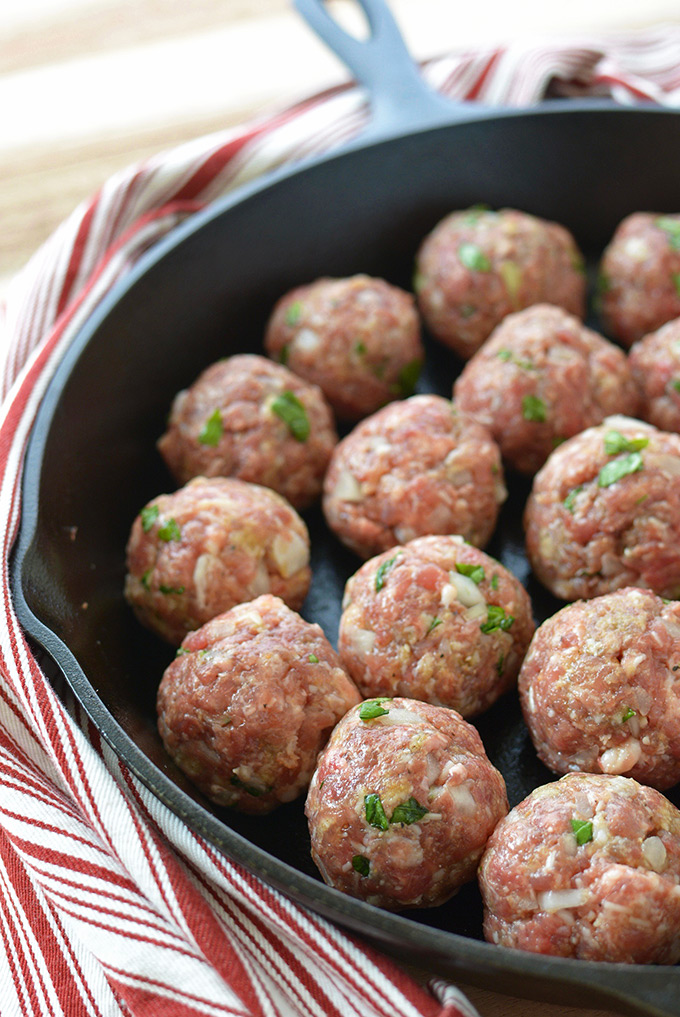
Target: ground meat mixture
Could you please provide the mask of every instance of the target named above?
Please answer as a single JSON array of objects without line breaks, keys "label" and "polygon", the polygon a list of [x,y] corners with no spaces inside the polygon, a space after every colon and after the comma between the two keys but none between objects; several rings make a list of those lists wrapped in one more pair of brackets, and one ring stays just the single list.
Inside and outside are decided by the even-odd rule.
[{"label": "ground meat mixture", "polygon": [[557,596],[567,600],[592,597],[630,586],[647,587],[660,595],[672,598],[680,596],[680,435],[663,432],[646,423],[616,415],[568,440],[554,451],[534,479],[533,488],[525,510],[526,550],[536,576]]},{"label": "ground meat mixture", "polygon": [[425,239],[417,255],[415,285],[418,303],[426,323],[435,337],[466,359],[477,350],[506,315],[537,303],[555,304],[580,317],[585,313],[586,282],[582,257],[572,236],[564,227],[511,208],[493,212],[479,207],[453,213],[444,218]]},{"label": "ground meat mixture", "polygon": [[324,473],[337,438],[332,412],[320,390],[264,357],[242,354],[219,361],[205,370],[190,388],[178,394],[173,404],[166,432],[158,442],[158,447],[174,477],[182,484],[196,476],[231,476],[275,489],[297,508],[307,507],[319,497]]},{"label": "ground meat mixture", "polygon": [[420,323],[413,296],[383,280],[362,275],[344,279],[324,278],[290,291],[276,305],[266,330],[265,347],[269,355],[321,388],[338,416],[344,420],[355,421],[375,411],[390,400],[411,395],[418,379],[424,355],[420,333]]},{"label": "ground meat mixture", "polygon": [[158,693],[158,726],[164,745],[177,764],[204,793],[216,803],[250,813],[264,813],[304,792],[310,780],[319,754],[334,727],[349,708],[360,702],[360,695],[342,667],[338,657],[318,625],[308,623],[274,596],[264,595],[220,615],[186,637],[175,660],[166,669]]},{"label": "ground meat mixture", "polygon": [[473,878],[487,839],[508,808],[503,778],[488,760],[478,732],[455,712],[407,698],[367,700],[347,714],[335,729],[312,777],[306,807],[314,859],[326,883],[344,892],[390,910],[443,904],[463,883]]},{"label": "ground meat mixture", "polygon": [[499,449],[486,428],[439,396],[424,395],[393,403],[360,423],[335,448],[324,483],[323,507],[328,524],[335,534],[361,557],[366,558],[425,534],[459,534],[476,546],[484,546],[494,530],[500,505],[506,497]]},{"label": "ground meat mixture", "polygon": [[640,416],[661,429],[667,431],[680,432],[680,317],[640,339],[630,348],[629,359],[632,373],[641,393],[642,399]]},{"label": "ground meat mixture", "polygon": [[664,601],[648,590],[626,588],[610,594],[569,605],[539,626],[520,671],[519,686],[523,713],[539,757],[553,771],[563,774],[573,770],[626,775],[662,790],[680,781],[680,603]]},{"label": "ground meat mixture", "polygon": [[506,464],[525,474],[533,474],[541,467],[552,450],[564,440],[616,413],[637,415],[639,396],[627,358],[623,351],[583,325],[578,318],[553,305],[539,304],[506,317],[483,346],[466,365],[453,387],[456,404],[488,427],[499,445]]},{"label": "ground meat mixture", "polygon": [[534,629],[529,597],[519,581],[498,562],[457,536],[422,537],[368,560],[347,583],[340,625],[338,648],[342,661],[364,696],[404,696],[455,709],[465,717],[481,712],[513,685]]},{"label": "ground meat mixture", "polygon": [[309,536],[303,520],[281,496],[266,488],[231,478],[196,478],[175,493],[161,495],[149,502],[134,521],[128,543],[125,595],[141,623],[177,646],[188,632],[235,605],[269,592],[282,598],[293,610],[301,607],[310,585]]},{"label": "ground meat mixture", "polygon": [[680,960],[680,813],[662,794],[627,777],[571,773],[556,782],[537,789],[500,822],[488,844],[479,869],[479,881],[485,908],[484,934],[489,941],[500,945],[543,954],[610,962],[673,964]]},{"label": "ground meat mixture", "polygon": [[647,334],[680,315],[680,214],[665,214],[637,212],[622,221],[604,252],[600,264],[599,289],[600,312],[605,332],[627,347]]}]

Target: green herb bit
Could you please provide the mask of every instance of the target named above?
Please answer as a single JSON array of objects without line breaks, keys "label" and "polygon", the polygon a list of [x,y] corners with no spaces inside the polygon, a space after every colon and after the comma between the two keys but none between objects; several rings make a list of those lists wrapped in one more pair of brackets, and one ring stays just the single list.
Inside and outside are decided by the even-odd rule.
[{"label": "green herb bit", "polygon": [[368,721],[388,714],[390,710],[383,708],[382,703],[391,702],[391,699],[383,697],[378,699],[367,700],[362,703],[359,709],[359,716],[361,720]]},{"label": "green herb bit", "polygon": [[640,451],[649,445],[649,437],[643,437],[630,439],[617,431],[610,431],[606,433],[604,440],[605,450],[608,455],[613,455],[625,452],[633,452]]},{"label": "green herb bit", "polygon": [[665,216],[655,219],[655,225],[663,231],[667,236],[670,247],[675,250],[680,250],[680,220]]},{"label": "green herb bit", "polygon": [[164,542],[177,541],[181,540],[181,531],[178,524],[174,518],[170,518],[158,531],[158,538]]},{"label": "green herb bit", "polygon": [[462,222],[467,225],[473,225],[477,223],[483,214],[490,211],[490,207],[486,204],[480,203],[472,206],[466,211],[463,217]]},{"label": "green herb bit", "polygon": [[627,476],[643,469],[643,461],[640,452],[633,452],[629,454],[606,464],[600,471],[598,475],[598,487],[607,487]]},{"label": "green herb bit", "polygon": [[433,617],[428,627],[426,632],[426,636],[433,632],[437,627],[443,623],[442,619],[438,617]]},{"label": "green herb bit", "polygon": [[285,366],[288,364],[290,352],[290,348],[289,344],[284,344],[279,352],[278,359],[279,363],[283,366]]},{"label": "green herb bit", "polygon": [[490,583],[493,590],[497,590],[499,585],[499,578],[498,573],[493,573]]},{"label": "green herb bit", "polygon": [[259,788],[255,786],[247,784],[240,779],[236,774],[232,774],[230,781],[231,785],[236,787],[244,791],[248,794],[254,797],[259,797],[267,793],[267,791],[272,789],[263,788]]},{"label": "green herb bit", "polygon": [[459,312],[463,319],[467,319],[471,317],[476,313],[477,309],[474,305],[468,304],[460,305]]},{"label": "green herb bit", "polygon": [[145,506],[141,511],[140,514],[143,532],[149,532],[159,515],[159,506],[155,504]]},{"label": "green herb bit", "polygon": [[414,359],[403,366],[399,372],[396,387],[396,394],[403,398],[406,398],[413,394],[420,376],[422,368],[422,359]]},{"label": "green herb bit", "polygon": [[625,711],[622,716],[622,723],[627,721],[638,714],[632,707],[627,707]]},{"label": "green herb bit", "polygon": [[142,585],[148,592],[150,589],[150,578],[153,570],[154,569],[150,568],[143,573],[140,579]]},{"label": "green herb bit", "polygon": [[365,796],[364,800],[366,821],[372,826],[384,831],[389,828],[389,822],[386,815],[379,794],[372,793]]},{"label": "green herb bit", "polygon": [[490,271],[491,267],[491,263],[480,247],[476,244],[470,242],[466,242],[461,244],[458,250],[458,255],[461,262],[465,267],[473,271],[486,272]]},{"label": "green herb bit", "polygon": [[176,651],[176,657],[177,657],[185,655],[190,654],[191,651],[187,648],[180,646]]},{"label": "green herb bit", "polygon": [[522,400],[522,414],[524,419],[528,421],[544,423],[547,418],[547,409],[543,400],[532,394],[524,396]]},{"label": "green herb bit", "polygon": [[421,819],[428,813],[428,809],[420,805],[414,797],[410,797],[407,801],[400,803],[394,810],[390,819],[390,823],[395,824],[411,825],[417,822]]},{"label": "green herb bit", "polygon": [[676,291],[677,295],[680,296],[680,273],[671,273],[671,277]]},{"label": "green herb bit", "polygon": [[680,393],[680,379],[673,379],[670,384],[671,384],[672,389],[676,392]]},{"label": "green herb bit", "polygon": [[414,273],[412,283],[413,289],[415,293],[419,293],[426,285],[426,278],[424,274],[416,270]]},{"label": "green herb bit", "polygon": [[296,326],[300,321],[303,311],[303,305],[301,301],[297,300],[290,304],[286,310],[285,315],[285,324],[290,327]]},{"label": "green herb bit", "polygon": [[512,361],[513,357],[512,351],[505,349],[501,349],[496,354],[497,358],[504,362]]},{"label": "green herb bit", "polygon": [[354,346],[354,352],[357,356],[362,357],[366,355],[367,351],[366,343],[359,339]]},{"label": "green herb bit", "polygon": [[458,562],[456,565],[456,569],[458,573],[471,579],[477,585],[486,578],[483,566],[462,562]]},{"label": "green herb bit", "polygon": [[207,419],[198,437],[198,441],[202,444],[207,446],[214,447],[218,445],[223,433],[223,423],[221,414],[219,409],[215,409]]},{"label": "green herb bit", "polygon": [[570,821],[572,831],[574,834],[578,845],[583,845],[589,842],[593,839],[593,825],[591,821],[579,820],[573,819]]},{"label": "green herb bit", "polygon": [[503,607],[490,604],[487,607],[487,620],[479,625],[483,634],[489,634],[499,630],[506,631],[511,627],[515,619],[514,616],[508,615]]},{"label": "green herb bit", "polygon": [[308,661],[315,664],[319,662],[319,658],[318,657],[315,653],[310,653],[308,656]]},{"label": "green herb bit", "polygon": [[519,292],[522,280],[522,271],[520,267],[516,262],[510,261],[503,261],[500,266],[500,274],[511,302],[515,309],[519,310]]},{"label": "green herb bit", "polygon": [[368,877],[370,870],[370,863],[368,858],[359,854],[352,857],[352,868],[363,877]]},{"label": "green herb bit", "polygon": [[376,592],[380,592],[385,585],[387,575],[398,559],[399,555],[398,554],[386,560],[381,563],[376,572],[375,579],[375,588]]},{"label": "green herb bit", "polygon": [[305,408],[295,394],[289,390],[285,390],[272,401],[271,410],[286,424],[293,437],[300,442],[305,442],[310,435],[310,423]]},{"label": "green herb bit", "polygon": [[596,290],[599,295],[603,295],[609,292],[611,288],[611,282],[608,276],[604,272],[599,272],[596,283]]},{"label": "green herb bit", "polygon": [[563,501],[563,504],[566,510],[572,514],[574,513],[576,498],[583,489],[583,485],[579,485],[571,490],[567,495]]},{"label": "green herb bit", "polygon": [[501,653],[496,666],[496,671],[499,677],[501,677],[503,673],[505,661],[505,654]]},{"label": "green herb bit", "polygon": [[166,595],[173,594],[182,595],[185,591],[185,586],[176,587],[168,586],[164,584],[160,584],[159,589],[161,593]]}]

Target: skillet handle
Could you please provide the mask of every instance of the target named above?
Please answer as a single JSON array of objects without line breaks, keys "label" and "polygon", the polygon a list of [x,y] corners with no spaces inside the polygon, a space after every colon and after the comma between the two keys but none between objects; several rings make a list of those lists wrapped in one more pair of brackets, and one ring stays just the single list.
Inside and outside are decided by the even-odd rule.
[{"label": "skillet handle", "polygon": [[367,18],[370,34],[366,40],[359,40],[345,31],[329,13],[323,0],[293,0],[294,7],[312,29],[346,65],[360,84],[368,90],[372,116],[371,125],[361,134],[362,143],[369,136],[384,137],[398,133],[405,129],[427,128],[451,123],[463,117],[463,106],[441,97],[426,84],[408,51],[398,27],[384,0],[356,0]]}]

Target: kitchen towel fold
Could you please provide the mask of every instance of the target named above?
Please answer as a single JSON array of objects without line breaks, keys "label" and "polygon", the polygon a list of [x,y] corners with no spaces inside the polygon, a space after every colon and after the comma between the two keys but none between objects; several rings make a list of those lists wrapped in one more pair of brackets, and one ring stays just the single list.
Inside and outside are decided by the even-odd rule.
[{"label": "kitchen towel fold", "polygon": [[[20,487],[23,456],[34,416],[56,367],[84,320],[111,288],[152,245],[206,204],[271,170],[335,148],[360,130],[368,115],[362,90],[350,86],[331,90],[238,129],[198,139],[117,174],[65,221],[9,286],[2,318],[2,408],[0,412],[0,517],[2,521],[0,672],[0,1011],[2,1015],[178,1017],[229,1015],[248,1017],[470,1017],[476,1011],[456,988],[438,979],[425,990],[377,952],[269,888],[186,828],[121,764],[59,682],[45,677],[50,668],[27,642],[16,619],[9,581],[9,559],[21,513]],[[680,26],[661,26],[644,32],[559,42],[518,42],[499,50],[446,55],[423,64],[423,75],[446,96],[498,105],[530,105],[550,95],[607,94],[622,103],[650,102],[680,106]]]}]

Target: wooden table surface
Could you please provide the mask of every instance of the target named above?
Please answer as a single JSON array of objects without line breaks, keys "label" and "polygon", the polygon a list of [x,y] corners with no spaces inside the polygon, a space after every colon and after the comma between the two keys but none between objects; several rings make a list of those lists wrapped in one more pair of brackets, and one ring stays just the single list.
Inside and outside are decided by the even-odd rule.
[{"label": "wooden table surface", "polygon": [[[13,0],[0,7],[0,297],[11,277],[67,215],[116,170],[186,140],[240,122],[263,110],[283,107],[298,98],[347,78],[344,68],[311,33],[285,0]],[[531,0],[515,5],[503,0],[488,0],[484,5],[444,0],[391,0],[391,6],[415,58],[424,58],[466,46],[487,45],[524,36],[567,36],[614,28],[633,28],[680,20],[679,0],[571,0],[567,5]],[[483,1017],[603,1017],[603,1012],[514,1000],[494,992],[461,985]],[[358,24],[351,4],[336,0],[333,10],[347,24]]]}]

